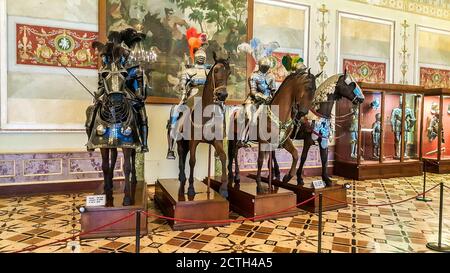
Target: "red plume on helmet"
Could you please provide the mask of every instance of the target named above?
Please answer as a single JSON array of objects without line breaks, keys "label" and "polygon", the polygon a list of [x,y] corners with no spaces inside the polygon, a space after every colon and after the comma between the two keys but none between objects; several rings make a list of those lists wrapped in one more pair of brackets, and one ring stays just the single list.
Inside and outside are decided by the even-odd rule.
[{"label": "red plume on helmet", "polygon": [[207,35],[203,33],[198,33],[197,29],[193,27],[192,27],[188,29],[187,30],[186,35],[190,51],[190,56],[193,63],[194,61],[194,57],[196,50],[197,50],[205,44],[207,43]]}]

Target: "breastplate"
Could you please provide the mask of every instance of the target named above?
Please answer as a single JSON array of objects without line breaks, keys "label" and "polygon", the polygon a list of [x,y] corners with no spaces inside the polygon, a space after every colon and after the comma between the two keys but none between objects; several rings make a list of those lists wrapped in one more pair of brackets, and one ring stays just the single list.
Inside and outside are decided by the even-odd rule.
[{"label": "breastplate", "polygon": [[204,86],[206,82],[207,78],[207,70],[203,68],[195,68],[195,67],[187,70],[186,73],[188,77],[189,80],[190,78],[189,85],[191,87],[195,87]]},{"label": "breastplate", "polygon": [[269,86],[265,78],[260,75],[258,75],[255,79],[256,84],[257,88],[257,91],[264,94],[266,96],[272,95],[270,93],[270,91]]}]

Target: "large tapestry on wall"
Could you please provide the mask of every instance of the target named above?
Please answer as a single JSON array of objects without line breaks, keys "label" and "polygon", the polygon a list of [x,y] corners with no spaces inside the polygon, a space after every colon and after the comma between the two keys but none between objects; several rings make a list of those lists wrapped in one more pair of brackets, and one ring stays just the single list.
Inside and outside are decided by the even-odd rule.
[{"label": "large tapestry on wall", "polygon": [[360,82],[375,83],[386,83],[386,63],[365,61],[356,60],[344,59],[343,63],[344,70],[346,69],[348,73],[354,77],[356,81]]},{"label": "large tapestry on wall", "polygon": [[212,51],[231,56],[232,72],[228,86],[229,100],[244,100],[246,94],[247,58],[245,54],[238,55],[236,51],[238,44],[247,41],[248,25],[247,18],[248,0],[224,0],[220,1],[196,0],[99,0],[101,16],[107,22],[100,22],[100,31],[103,36],[110,31],[133,27],[147,34],[146,47],[156,46],[161,52],[152,74],[153,93],[149,102],[162,103],[176,103],[180,96],[178,88],[180,73],[188,61],[189,50],[185,35],[187,28],[194,27],[199,31],[206,33],[209,41],[208,54],[208,63],[213,64]]},{"label": "large tapestry on wall", "polygon": [[433,68],[421,67],[420,70],[420,85],[425,87],[426,88],[450,88],[450,70],[438,69]]},{"label": "large tapestry on wall", "polygon": [[98,39],[98,33],[94,32],[35,25],[24,24],[16,23],[16,64],[21,65],[55,66],[57,67],[61,65],[74,68],[91,69],[97,69],[97,56],[92,47],[92,42]]}]

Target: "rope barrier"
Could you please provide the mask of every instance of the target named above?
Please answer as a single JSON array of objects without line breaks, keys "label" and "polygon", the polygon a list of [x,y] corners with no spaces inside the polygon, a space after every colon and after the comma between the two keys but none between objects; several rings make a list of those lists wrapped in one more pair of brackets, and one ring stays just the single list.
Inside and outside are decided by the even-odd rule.
[{"label": "rope barrier", "polygon": [[[319,197],[314,196],[309,199],[302,202],[291,207],[275,212],[248,218],[232,220],[220,220],[216,221],[200,220],[182,219],[163,216],[143,211],[136,211],[126,216],[107,224],[101,226],[92,230],[80,233],[64,239],[59,240],[39,246],[30,246],[18,251],[13,253],[19,253],[33,251],[48,246],[69,241],[70,240],[74,240],[79,237],[97,232],[121,222],[125,221],[134,216],[139,212],[144,214],[147,218],[152,217],[172,221],[189,223],[210,224],[224,224],[239,223],[249,221],[255,221],[273,216],[295,209],[308,203]],[[410,198],[396,202],[389,203],[385,204],[376,204],[372,205],[368,204],[353,204],[353,206],[364,207],[377,207],[390,206],[407,202],[412,200],[418,197],[430,192],[440,186],[439,184],[431,188],[425,192]],[[336,199],[326,196],[322,196],[327,199],[338,203],[347,204]],[[443,185],[448,189],[450,189],[449,186]]]},{"label": "rope barrier", "polygon": [[[382,204],[352,204],[353,206],[362,207],[379,207],[390,206],[408,202],[409,201],[413,200],[430,192],[440,186],[438,184],[428,190],[427,191],[412,197],[407,199],[395,202]],[[337,202],[341,204],[345,204],[345,203],[330,197],[326,196],[323,197],[325,198],[332,201]]]},{"label": "rope barrier", "polygon": [[142,212],[149,217],[153,217],[166,220],[181,222],[189,223],[210,224],[218,224],[237,223],[249,221],[255,221],[259,219],[262,219],[277,215],[304,205],[316,199],[317,197],[315,196],[311,198],[294,206],[275,212],[268,214],[248,218],[233,220],[227,220],[211,221],[203,220],[205,221],[199,220],[194,220],[184,219],[174,218],[152,214],[147,212]]},{"label": "rope barrier", "polygon": [[78,237],[80,237],[86,235],[103,230],[104,229],[126,220],[132,217],[137,213],[135,212],[132,213],[113,222],[104,225],[89,231],[83,232],[76,235],[74,235],[65,239],[62,239],[54,242],[39,246],[30,246],[21,250],[14,252],[15,253],[19,253],[27,251],[32,251],[48,246],[60,243],[66,242],[70,240],[72,240],[72,241]]},{"label": "rope barrier", "polygon": [[316,197],[313,197],[305,201],[294,206],[272,213],[239,220],[208,221],[195,220],[183,219],[172,218],[149,213],[144,211],[136,211],[113,222],[104,225],[89,231],[83,232],[64,239],[59,240],[46,244],[39,246],[30,246],[21,250],[14,252],[15,253],[20,253],[28,251],[32,251],[48,246],[69,241],[85,235],[100,231],[106,228],[126,220],[134,216],[139,212],[143,213],[147,217],[155,217],[161,219],[176,221],[181,222],[196,223],[223,224],[232,223],[236,223],[248,221],[252,221],[269,217],[274,216],[293,209],[306,204],[316,199]]}]

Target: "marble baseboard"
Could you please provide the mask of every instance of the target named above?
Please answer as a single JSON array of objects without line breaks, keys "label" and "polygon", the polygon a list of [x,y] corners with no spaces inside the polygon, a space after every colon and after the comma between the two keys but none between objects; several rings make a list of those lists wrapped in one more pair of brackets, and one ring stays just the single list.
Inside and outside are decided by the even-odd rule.
[{"label": "marble baseboard", "polygon": [[[35,184],[46,183],[88,181],[103,179],[102,164],[101,156],[99,152],[61,152],[59,153],[36,153],[14,154],[0,154],[0,186],[5,185]],[[118,160],[116,165],[115,174],[117,178],[123,177],[122,167],[123,163],[123,155],[119,154]]]},{"label": "marble baseboard", "polygon": [[[253,147],[245,149],[240,149],[238,159],[240,168],[242,172],[254,171],[258,170],[257,169],[258,147]],[[317,146],[312,146],[309,152],[308,158],[305,164],[305,169],[310,169],[321,168],[321,163],[319,147]],[[292,157],[286,150],[282,149],[278,149],[276,152],[276,156],[280,169],[290,169],[292,162]],[[334,159],[334,155],[335,147],[331,146],[329,149],[329,155],[328,160],[329,162],[328,167],[331,168],[333,167]],[[303,145],[296,145],[298,152],[300,157],[303,149]],[[266,162],[264,166],[265,168],[267,163]]]}]

